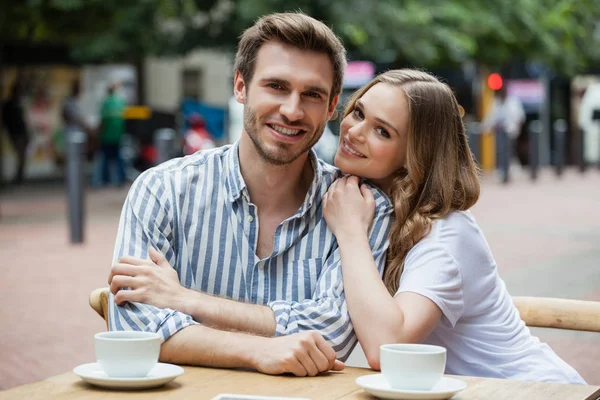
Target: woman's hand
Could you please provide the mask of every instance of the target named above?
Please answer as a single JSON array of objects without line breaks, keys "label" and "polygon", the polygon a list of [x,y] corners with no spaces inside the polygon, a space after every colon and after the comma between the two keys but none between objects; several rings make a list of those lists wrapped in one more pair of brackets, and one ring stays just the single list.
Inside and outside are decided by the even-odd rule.
[{"label": "woman's hand", "polygon": [[359,186],[359,178],[355,176],[349,176],[338,179],[329,187],[328,191],[323,198],[323,213],[328,225],[338,240],[346,236],[356,234],[368,234],[369,229],[374,217],[375,207],[375,201],[373,195],[369,189],[364,185]]}]

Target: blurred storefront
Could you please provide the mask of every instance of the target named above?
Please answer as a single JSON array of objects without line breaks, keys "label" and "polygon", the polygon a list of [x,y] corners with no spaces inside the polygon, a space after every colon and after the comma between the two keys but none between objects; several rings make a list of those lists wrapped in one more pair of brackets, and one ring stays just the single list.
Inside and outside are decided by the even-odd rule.
[{"label": "blurred storefront", "polygon": [[[134,67],[125,65],[76,66],[53,64],[37,66],[33,65],[19,65],[3,67],[0,74],[2,90],[1,94],[2,103],[7,99],[14,82],[18,79],[22,82],[24,89],[22,100],[25,120],[29,133],[25,178],[37,180],[58,178],[62,176],[62,167],[57,160],[58,153],[64,151],[62,108],[64,100],[70,95],[72,83],[79,80],[81,87],[79,102],[84,120],[92,128],[98,126],[99,120],[98,114],[100,105],[107,92],[108,85],[116,81],[121,84],[121,94],[129,104],[135,104],[136,83]],[[1,144],[2,179],[7,182],[14,175],[16,167],[16,154],[7,136],[4,134],[0,136]]]},{"label": "blurred storefront", "polygon": [[[53,143],[53,138],[61,124],[61,108],[62,102],[69,92],[71,83],[79,77],[80,72],[78,68],[68,66],[48,66],[4,67],[0,73],[2,90],[1,97],[2,103],[8,98],[10,90],[18,76],[23,83],[24,91],[22,99],[25,121],[28,127],[30,140],[27,152],[27,166],[25,172],[26,179],[34,179],[56,177],[61,175],[60,169],[55,162],[55,155]],[[16,167],[16,154],[6,134],[2,134],[0,138],[1,144],[2,179],[6,181],[14,175]]]}]

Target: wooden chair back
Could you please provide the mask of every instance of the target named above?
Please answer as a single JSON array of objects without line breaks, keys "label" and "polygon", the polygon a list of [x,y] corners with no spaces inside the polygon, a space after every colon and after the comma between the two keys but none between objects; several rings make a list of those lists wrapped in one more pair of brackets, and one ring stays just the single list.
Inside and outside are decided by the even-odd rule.
[{"label": "wooden chair back", "polygon": [[527,326],[596,332],[600,332],[600,302],[557,298],[537,297],[513,296],[513,301],[520,313],[522,319]]}]

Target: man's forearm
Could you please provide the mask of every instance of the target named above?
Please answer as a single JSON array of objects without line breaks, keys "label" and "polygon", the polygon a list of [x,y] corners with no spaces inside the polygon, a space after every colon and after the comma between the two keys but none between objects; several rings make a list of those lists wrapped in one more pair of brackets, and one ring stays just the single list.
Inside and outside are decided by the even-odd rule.
[{"label": "man's forearm", "polygon": [[212,327],[222,330],[247,332],[256,335],[270,337],[275,335],[276,325],[275,317],[273,312],[270,308],[266,306],[244,303],[205,294],[189,290],[184,298],[180,311],[192,316],[197,321],[206,326]]},{"label": "man's forearm", "polygon": [[254,358],[251,353],[264,338],[238,333],[221,331],[200,325],[193,325],[179,331],[161,345],[160,361],[169,363],[224,368],[255,368]]}]

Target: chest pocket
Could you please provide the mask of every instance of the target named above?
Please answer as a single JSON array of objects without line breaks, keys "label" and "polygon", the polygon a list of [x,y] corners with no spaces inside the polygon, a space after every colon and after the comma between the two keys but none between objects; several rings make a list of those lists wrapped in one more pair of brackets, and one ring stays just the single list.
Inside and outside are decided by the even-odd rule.
[{"label": "chest pocket", "polygon": [[291,268],[288,272],[288,281],[286,287],[286,299],[294,301],[300,301],[312,297],[317,286],[317,281],[320,276],[323,267],[324,259],[320,258],[314,258],[310,259],[305,259],[291,262]]}]

